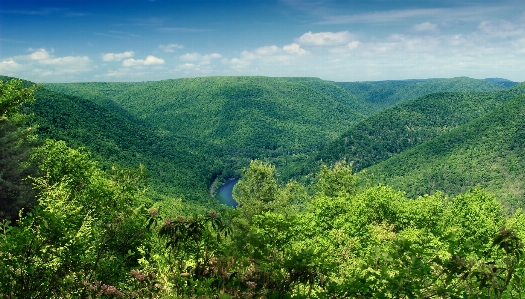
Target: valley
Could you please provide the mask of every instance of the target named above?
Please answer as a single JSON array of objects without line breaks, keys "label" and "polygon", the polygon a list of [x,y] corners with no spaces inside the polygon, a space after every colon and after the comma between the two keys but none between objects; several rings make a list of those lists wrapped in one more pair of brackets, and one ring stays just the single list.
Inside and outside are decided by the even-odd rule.
[{"label": "valley", "polygon": [[145,82],[54,83],[41,85],[2,76],[0,103],[1,188],[0,297],[13,298],[32,297],[89,298],[116,297],[188,298],[513,298],[525,292],[525,264],[520,262],[525,240],[525,84],[499,79],[460,78],[366,82],[335,82],[314,78],[258,77],[204,77]]},{"label": "valley", "polygon": [[[87,101],[107,113],[126,120],[121,122],[142,128],[129,128],[136,133],[142,131],[141,136],[120,132],[113,135],[105,146],[122,143],[122,137],[128,138],[122,150],[136,156],[124,159],[116,157],[110,159],[144,164],[155,181],[154,187],[167,191],[176,190],[195,201],[195,193],[204,198],[204,192],[217,177],[221,183],[232,177],[238,177],[242,168],[247,166],[251,159],[261,159],[275,165],[285,183],[289,179],[305,180],[319,169],[318,160],[330,164],[345,158],[358,171],[441,135],[495,108],[516,95],[503,86],[488,80],[477,80],[466,78],[340,83],[310,78],[224,77],[206,77],[201,78],[129,83],[89,83],[47,84],[45,89],[79,101]],[[199,176],[202,186],[197,189],[194,184],[182,183]],[[112,155],[110,150],[106,150],[104,161]],[[99,134],[107,129],[93,129]],[[182,191],[189,185],[193,186],[186,192]],[[97,117],[91,116],[96,127]],[[342,148],[340,140],[347,140]],[[167,159],[172,162],[158,163]],[[89,147],[90,141],[83,143]]]}]

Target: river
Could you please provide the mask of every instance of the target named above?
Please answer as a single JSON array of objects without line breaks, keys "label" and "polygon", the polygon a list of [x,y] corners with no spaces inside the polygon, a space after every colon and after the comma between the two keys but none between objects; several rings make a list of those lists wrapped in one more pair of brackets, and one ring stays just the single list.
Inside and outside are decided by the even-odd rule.
[{"label": "river", "polygon": [[217,189],[217,197],[221,203],[231,207],[236,207],[237,203],[233,198],[232,191],[233,193],[233,188],[238,181],[240,179],[233,179],[228,181]]}]

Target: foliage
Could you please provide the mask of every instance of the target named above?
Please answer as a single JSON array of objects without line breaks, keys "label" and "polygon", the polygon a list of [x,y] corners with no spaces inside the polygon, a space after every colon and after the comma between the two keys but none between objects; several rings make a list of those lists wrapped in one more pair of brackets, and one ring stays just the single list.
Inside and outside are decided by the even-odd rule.
[{"label": "foliage", "polygon": [[344,159],[353,162],[355,169],[360,170],[371,166],[451,131],[489,112],[516,97],[516,93],[511,90],[492,93],[456,92],[436,93],[403,103],[382,111],[355,125],[320,151],[315,160],[321,160],[326,163],[332,163]]},{"label": "foliage", "polygon": [[31,165],[28,160],[31,153],[31,148],[36,145],[34,133],[35,128],[27,125],[29,115],[24,113],[24,105],[32,103],[35,100],[33,96],[36,86],[29,88],[24,87],[21,80],[13,79],[9,81],[4,81],[0,80],[0,220],[7,219],[11,221],[17,218],[19,210],[23,208],[30,208],[34,203],[34,194],[31,189],[31,184],[26,178],[30,175],[35,173],[34,165]]},{"label": "foliage", "polygon": [[523,199],[525,194],[523,170],[525,166],[524,153],[525,136],[523,119],[524,104],[523,97],[517,97],[491,112],[441,136],[395,156],[368,169],[372,173],[376,174],[376,179],[404,190],[412,197],[438,190],[442,190],[448,194],[454,196],[476,186],[481,186],[497,194],[509,212],[523,206]]},{"label": "foliage", "polygon": [[[392,128],[378,144],[388,144],[385,140],[403,141],[396,129],[412,117],[411,129],[420,123],[422,141],[400,146],[394,157],[378,164],[373,176],[354,172],[351,158],[320,167],[307,182],[283,181],[278,168],[267,161],[296,162],[293,152],[306,156],[320,147],[321,134],[336,136],[341,127],[328,127],[341,117],[322,102],[360,118],[354,107],[367,108],[335,84],[312,78],[237,78],[225,77],[134,83],[107,83],[55,85],[55,89],[79,93],[87,99],[41,89],[33,109],[41,129],[43,144],[31,150],[31,159],[12,168],[21,173],[30,162],[39,170],[31,174],[36,205],[14,223],[4,220],[0,224],[0,298],[519,298],[524,291],[523,241],[525,237],[525,214],[519,209],[508,209],[506,196],[486,191],[504,180],[520,196],[523,162],[523,96],[523,84],[499,93],[438,93],[406,104],[396,113],[389,112]],[[192,191],[207,193],[207,185],[235,174],[238,166],[247,164],[234,190],[237,209],[223,208],[202,214],[184,198],[201,199],[201,194],[191,195]],[[32,90],[14,81],[2,87],[23,95],[7,118],[23,117],[21,103],[31,99]],[[415,189],[404,192],[378,181],[402,182],[399,173]],[[311,135],[292,146],[289,137],[316,126]],[[225,112],[212,112],[228,103],[246,124]],[[310,113],[315,117],[329,116],[316,122],[304,117],[306,124],[298,124],[297,117]],[[197,119],[191,100],[212,120]],[[49,136],[60,136],[76,145],[73,149],[63,141],[43,140]],[[195,118],[195,127],[184,123],[175,136],[175,124]],[[11,132],[26,129],[24,122],[12,122]],[[452,110],[442,113],[451,119],[441,120],[438,111],[445,106]],[[440,160],[453,174],[431,165]],[[190,185],[170,187],[173,178]],[[483,188],[470,188],[479,181],[491,183]],[[420,174],[429,174],[432,180],[420,181]],[[148,95],[148,104],[133,97]],[[294,93],[310,98],[300,103]],[[313,101],[322,112],[304,104]],[[178,120],[163,125],[170,115]],[[217,118],[223,113],[233,122]],[[147,173],[141,161],[153,168]],[[393,167],[378,168],[397,160]],[[148,181],[157,189],[148,192]],[[448,188],[435,188],[450,181]],[[276,125],[279,130],[264,131]],[[227,134],[238,134],[238,141]]]},{"label": "foliage", "polygon": [[[44,88],[35,93],[37,100],[32,109],[35,115],[35,122],[39,124],[38,132],[41,138],[50,138],[68,141],[71,146],[78,147],[82,146],[92,152],[94,157],[99,161],[102,168],[109,170],[114,163],[127,167],[136,167],[141,164],[146,166],[151,187],[149,191],[149,196],[159,200],[165,197],[183,197],[187,203],[196,202],[203,206],[210,205],[207,184],[211,184],[214,174],[220,171],[222,167],[220,163],[213,162],[210,157],[194,151],[186,146],[174,141],[173,137],[150,133],[156,130],[123,112],[118,112],[82,98],[78,98],[50,91]],[[196,209],[195,205],[189,210]]]},{"label": "foliage", "polygon": [[511,219],[506,217],[501,205],[494,196],[478,188],[449,199],[438,193],[410,200],[389,186],[360,184],[365,178],[353,173],[349,164],[343,163],[324,168],[318,173],[317,193],[310,195],[295,181],[281,186],[273,166],[256,160],[244,172],[234,195],[241,204],[237,210],[220,215],[214,211],[204,215],[165,217],[160,209],[144,209],[149,202],[144,196],[143,169],[114,169],[107,173],[99,169],[86,152],[69,148],[64,143],[48,140],[33,155],[44,176],[34,179],[39,191],[38,206],[14,226],[3,222],[0,247],[0,294],[5,298],[86,297],[191,298],[197,296],[211,298],[342,298],[442,298],[481,297],[504,298],[523,292],[522,277],[525,272],[523,262],[523,215],[519,210]]},{"label": "foliage", "polygon": [[38,204],[27,217],[22,217],[13,227],[4,221],[0,251],[2,256],[1,265],[0,294],[8,298],[39,298],[77,296],[85,295],[86,286],[102,281],[106,285],[115,286],[137,262],[135,250],[144,240],[147,230],[145,226],[147,218],[142,206],[143,201],[140,181],[143,170],[114,169],[109,176],[97,168],[95,163],[89,160],[86,153],[69,148],[64,143],[47,140],[43,146],[37,149],[34,158],[38,163],[40,170],[44,175],[34,179],[38,193]]},{"label": "foliage", "polygon": [[87,83],[47,84],[46,88],[65,94],[94,102],[109,109],[130,117],[136,122],[146,124],[150,132],[156,132],[160,137],[168,139],[174,149],[186,149],[191,153],[198,153],[203,159],[213,157],[205,162],[210,165],[220,164],[219,170],[213,167],[205,168],[209,173],[215,175],[236,176],[240,175],[239,170],[247,166],[252,159],[263,159],[275,165],[279,169],[284,169],[307,158],[312,153],[319,149],[331,139],[335,138],[349,126],[365,118],[371,111],[366,103],[330,82],[321,80],[295,80],[291,78],[247,77],[208,77],[131,83]]}]

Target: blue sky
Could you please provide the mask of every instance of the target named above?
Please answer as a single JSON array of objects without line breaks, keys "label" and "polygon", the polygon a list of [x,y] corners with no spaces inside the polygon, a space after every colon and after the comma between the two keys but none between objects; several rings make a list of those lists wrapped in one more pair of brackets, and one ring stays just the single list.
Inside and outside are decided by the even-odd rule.
[{"label": "blue sky", "polygon": [[68,0],[0,0],[0,74],[18,77],[38,82],[133,81],[147,81],[186,77],[234,75],[306,76],[338,81],[367,81],[400,79],[468,77],[476,78],[499,77],[521,82],[525,80],[525,0],[486,1],[482,0],[395,1],[391,0],[346,1],[324,0],[242,0],[221,1],[201,0]]}]

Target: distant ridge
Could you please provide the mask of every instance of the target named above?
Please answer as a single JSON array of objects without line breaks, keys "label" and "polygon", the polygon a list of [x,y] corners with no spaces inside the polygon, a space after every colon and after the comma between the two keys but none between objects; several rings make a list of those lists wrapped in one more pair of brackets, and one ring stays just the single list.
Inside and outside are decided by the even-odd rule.
[{"label": "distant ridge", "polygon": [[378,111],[386,108],[436,92],[477,91],[495,91],[507,88],[506,86],[486,80],[474,79],[466,77],[459,77],[447,79],[424,79],[402,80],[373,81],[369,82],[337,82],[336,84],[370,104]]},{"label": "distant ridge", "polygon": [[505,87],[510,87],[514,86],[518,84],[518,82],[514,82],[510,80],[502,78],[487,78],[483,80],[485,80],[491,82],[493,82]]}]

